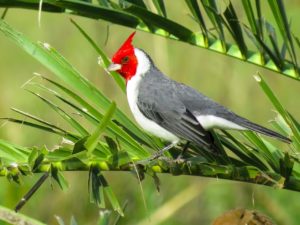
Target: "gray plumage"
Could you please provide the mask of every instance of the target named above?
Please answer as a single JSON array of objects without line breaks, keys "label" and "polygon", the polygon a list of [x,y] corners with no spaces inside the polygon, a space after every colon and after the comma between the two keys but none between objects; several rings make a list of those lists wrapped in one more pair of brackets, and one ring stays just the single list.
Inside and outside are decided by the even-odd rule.
[{"label": "gray plumage", "polygon": [[289,143],[291,140],[269,129],[263,127],[239,116],[223,106],[217,103],[190,87],[172,80],[165,76],[151,63],[151,66],[149,70],[144,76],[140,84],[138,96],[137,104],[139,109],[145,117],[155,122],[165,129],[181,138],[209,148],[211,148],[214,144],[212,136],[209,130],[205,130],[197,118],[199,116],[204,116],[209,115],[224,119],[240,126],[246,129],[252,130],[260,133]]}]

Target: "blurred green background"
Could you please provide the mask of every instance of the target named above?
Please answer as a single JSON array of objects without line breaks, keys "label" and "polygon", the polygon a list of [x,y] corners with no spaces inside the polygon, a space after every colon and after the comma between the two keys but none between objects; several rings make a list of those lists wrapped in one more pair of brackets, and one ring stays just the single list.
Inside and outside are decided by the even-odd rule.
[{"label": "blurred green background", "polygon": [[[277,224],[288,225],[300,225],[300,193],[214,179],[182,176],[176,177],[161,175],[161,193],[157,192],[152,179],[148,178],[142,183],[143,194],[137,180],[132,174],[111,172],[105,174],[113,189],[121,202],[129,201],[125,212],[126,216],[118,224],[210,224],[213,219],[226,211],[236,208],[256,209],[270,216]],[[299,82],[242,62],[202,49],[142,32],[137,32],[134,45],[147,51],[162,71],[177,81],[185,83],[197,89],[241,115],[269,128],[268,121],[275,117],[271,104],[252,77],[257,71],[261,72],[284,105],[299,121],[300,108],[298,102]],[[41,26],[38,25],[38,11],[10,9],[6,17],[6,21],[34,41],[48,42],[63,55],[83,74],[111,99],[117,102],[118,106],[131,116],[125,96],[113,81],[97,63],[97,54],[69,21],[70,16],[85,29],[110,56],[116,51],[132,30],[102,21],[97,21],[69,15],[42,13]],[[50,72],[12,43],[0,34],[0,117],[15,116],[10,108],[15,107],[62,125],[62,120],[43,103],[26,91],[26,82],[32,78],[34,72],[56,79]],[[71,188],[63,193],[55,183],[48,180],[24,208],[22,212],[48,224],[57,224],[54,214],[60,216],[68,223],[73,214],[80,224],[95,224],[99,216],[99,209],[93,204],[89,203],[87,173],[65,173]],[[19,125],[0,123],[0,137],[25,146],[40,146],[45,145],[50,149],[63,140],[57,137]],[[0,181],[0,205],[12,208],[36,180],[38,176],[24,177],[22,186],[10,183],[3,177]],[[166,5],[169,16],[194,30],[198,29],[187,14],[188,10],[183,2],[167,0]],[[292,21],[291,26],[296,36],[300,37],[300,1],[290,0],[286,5],[286,10]],[[271,21],[273,20],[266,12],[265,16]],[[143,202],[144,195],[146,206]]]}]

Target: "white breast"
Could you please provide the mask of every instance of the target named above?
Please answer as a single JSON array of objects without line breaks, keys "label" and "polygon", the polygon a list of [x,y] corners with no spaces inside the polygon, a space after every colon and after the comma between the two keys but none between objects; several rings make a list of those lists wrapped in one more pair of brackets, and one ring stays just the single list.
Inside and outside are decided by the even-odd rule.
[{"label": "white breast", "polygon": [[136,73],[136,75],[131,78],[127,83],[127,97],[129,105],[135,119],[140,126],[146,131],[156,136],[164,139],[173,143],[179,142],[179,138],[174,135],[154,122],[150,120],[143,115],[139,109],[137,105],[137,102],[139,90],[139,86],[144,74],[148,71],[150,66],[150,62],[147,57],[143,52],[138,49],[135,48],[135,54],[138,60],[138,65]]}]

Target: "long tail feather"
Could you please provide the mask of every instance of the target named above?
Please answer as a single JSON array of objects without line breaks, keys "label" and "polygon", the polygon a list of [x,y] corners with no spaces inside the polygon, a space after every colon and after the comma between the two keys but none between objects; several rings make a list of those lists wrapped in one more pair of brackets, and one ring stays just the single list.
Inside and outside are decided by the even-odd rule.
[{"label": "long tail feather", "polygon": [[278,133],[267,128],[266,128],[242,118],[240,122],[239,120],[239,124],[243,126],[244,127],[259,133],[269,136],[273,138],[275,138],[287,143],[291,143],[292,142],[291,139],[288,138]]}]

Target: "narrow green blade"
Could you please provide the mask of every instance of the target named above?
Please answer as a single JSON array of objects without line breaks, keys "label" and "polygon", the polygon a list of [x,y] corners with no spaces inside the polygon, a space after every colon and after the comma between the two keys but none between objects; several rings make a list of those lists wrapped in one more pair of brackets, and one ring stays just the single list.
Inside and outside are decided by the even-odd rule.
[{"label": "narrow green blade", "polygon": [[99,140],[100,136],[110,121],[116,109],[116,104],[113,102],[110,107],[106,114],[104,116],[101,122],[94,132],[92,133],[90,137],[88,137],[86,141],[85,146],[89,154],[91,154],[94,150],[98,143],[98,138]]}]

